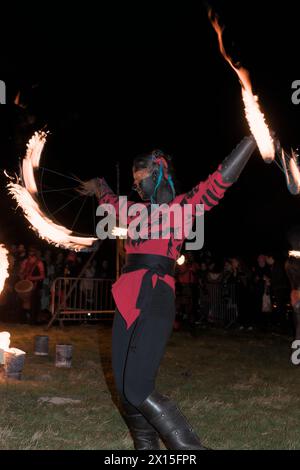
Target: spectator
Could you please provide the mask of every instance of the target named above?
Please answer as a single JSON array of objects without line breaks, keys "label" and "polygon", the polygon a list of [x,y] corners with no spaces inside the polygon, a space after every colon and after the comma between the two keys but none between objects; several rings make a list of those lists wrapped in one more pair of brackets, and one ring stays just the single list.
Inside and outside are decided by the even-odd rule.
[{"label": "spectator", "polygon": [[54,278],[64,277],[64,271],[65,267],[64,258],[64,253],[61,251],[59,251],[56,257],[56,259],[54,265]]},{"label": "spectator", "polygon": [[273,254],[266,254],[266,262],[269,268],[268,278],[270,279],[271,295],[274,306],[273,313],[273,323],[280,326],[287,326],[286,310],[286,306],[289,298],[289,283],[283,264],[281,264],[279,260],[276,260]]},{"label": "spectator", "polygon": [[208,318],[208,300],[207,281],[207,277],[208,269],[207,265],[203,260],[200,264],[200,265],[198,273],[199,289],[199,310],[200,320],[203,321],[207,322]]},{"label": "spectator", "polygon": [[41,305],[42,311],[46,310],[50,311],[50,292],[52,283],[54,279],[55,273],[55,267],[52,261],[52,255],[50,250],[46,250],[43,261],[44,261],[45,273],[45,277],[43,281],[42,288]]},{"label": "spectator", "polygon": [[177,282],[180,286],[182,301],[183,305],[185,305],[185,313],[188,319],[190,326],[194,326],[196,321],[199,320],[198,315],[198,301],[199,297],[198,284],[198,278],[199,266],[197,262],[195,261],[192,253],[189,252],[185,254],[185,262],[181,265],[176,265],[176,274]]},{"label": "spectator", "polygon": [[85,308],[89,308],[93,305],[94,297],[94,283],[93,278],[95,278],[96,270],[96,260],[93,260],[90,265],[86,268],[83,274],[83,278],[80,282],[81,299],[82,298],[85,304]]},{"label": "spectator", "polygon": [[238,316],[238,321],[240,325],[240,329],[248,328],[249,330],[253,330],[253,319],[251,309],[250,287],[249,276],[247,269],[244,263],[237,257],[231,258],[232,271],[230,275],[230,280],[235,284],[237,304]]},{"label": "spectator", "polygon": [[222,294],[223,268],[221,264],[214,261],[210,261],[207,274],[206,283],[208,294],[208,321],[212,323],[218,323],[223,320],[222,318],[223,308],[222,301],[223,303]]},{"label": "spectator", "polygon": [[99,276],[100,279],[109,279],[111,276],[111,274],[109,270],[109,264],[107,260],[105,259],[103,260],[102,260],[98,276]]},{"label": "spectator", "polygon": [[33,284],[33,288],[31,296],[31,306],[30,311],[24,312],[27,318],[31,324],[36,324],[38,319],[39,314],[41,305],[41,291],[42,283],[45,277],[44,265],[42,261],[39,256],[39,252],[34,247],[30,247],[29,251],[28,258],[24,259],[21,265],[20,270],[20,280],[30,280]]},{"label": "spectator", "polygon": [[[264,297],[264,311],[263,309],[263,295],[269,295],[266,283],[267,282],[266,278],[268,274],[269,270],[266,260],[265,255],[261,254],[257,258],[256,263],[253,268],[252,273],[253,271],[253,300],[254,304],[255,320],[256,324],[261,325],[265,322],[265,316],[269,310],[268,310],[266,297]],[[262,315],[263,311],[264,313],[264,318]]]},{"label": "spectator", "polygon": [[77,277],[79,273],[80,263],[80,262],[77,256],[76,252],[72,252],[70,251],[67,256],[66,261],[66,263],[64,269],[64,277],[69,277],[73,278]]}]

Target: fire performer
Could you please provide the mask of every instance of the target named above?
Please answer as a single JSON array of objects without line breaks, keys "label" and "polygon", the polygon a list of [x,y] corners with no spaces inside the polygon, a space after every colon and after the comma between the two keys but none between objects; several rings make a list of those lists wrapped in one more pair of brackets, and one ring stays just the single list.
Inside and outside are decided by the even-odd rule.
[{"label": "fire performer", "polygon": [[[121,276],[113,286],[112,290],[116,306],[112,335],[112,363],[115,382],[123,407],[124,418],[131,432],[136,450],[159,449],[159,436],[168,449],[181,450],[205,449],[199,438],[175,403],[155,389],[155,380],[175,320],[174,273],[176,260],[179,256],[184,239],[175,239],[174,233],[177,228],[170,223],[170,234],[169,238],[151,239],[134,239],[127,237],[125,246],[127,255],[126,263]],[[134,187],[148,208],[154,203],[159,204],[165,203],[170,207],[176,203],[180,205],[191,204],[194,210],[197,204],[203,204],[206,212],[216,206],[226,191],[237,179],[256,147],[256,143],[253,136],[244,138],[211,176],[206,181],[201,182],[190,191],[176,196],[173,179],[171,158],[159,151],[155,151],[136,158],[133,163]],[[82,183],[78,191],[85,195],[96,195],[100,204],[111,203],[118,211],[118,198],[111,190],[103,178],[96,178]]]}]

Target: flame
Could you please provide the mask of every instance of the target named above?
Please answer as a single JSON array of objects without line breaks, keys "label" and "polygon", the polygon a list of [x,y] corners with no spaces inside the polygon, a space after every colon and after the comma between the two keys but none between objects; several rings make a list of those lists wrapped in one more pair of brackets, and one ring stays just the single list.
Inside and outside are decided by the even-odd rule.
[{"label": "flame", "polygon": [[8,257],[8,252],[4,245],[0,244],[0,294],[2,292],[6,278],[9,276],[8,271],[9,266]]},{"label": "flame", "polygon": [[245,108],[246,119],[247,119],[250,129],[257,143],[260,152],[264,160],[269,162],[275,159],[275,146],[263,114],[260,109],[257,96],[252,93],[252,86],[248,70],[240,66],[238,67],[234,65],[232,60],[226,52],[222,38],[224,27],[220,26],[217,16],[213,14],[211,8],[208,13],[211,22],[217,34],[218,38],[220,52],[238,76],[242,89],[242,96]]},{"label": "flame", "polygon": [[289,257],[291,257],[300,258],[300,251],[294,250],[292,250],[288,252]]},{"label": "flame", "polygon": [[10,336],[11,336],[9,332],[3,331],[5,332],[0,332],[0,364],[5,364],[4,352],[7,352],[15,356],[23,355],[27,353],[17,348],[11,347],[10,349]]},{"label": "flame", "polygon": [[0,349],[4,351],[9,351],[10,343],[10,333],[5,331],[4,332],[0,332]]},{"label": "flame", "polygon": [[185,261],[185,257],[186,256],[182,255],[177,259],[176,263],[179,265],[183,265]]},{"label": "flame", "polygon": [[30,194],[34,195],[38,192],[35,180],[34,171],[36,169],[39,167],[40,159],[43,148],[46,141],[47,134],[42,131],[40,133],[36,132],[27,144],[27,151],[25,156],[22,162],[22,174],[24,182],[24,185]]},{"label": "flame", "polygon": [[23,211],[33,230],[43,239],[52,244],[66,249],[78,251],[92,246],[98,239],[90,237],[81,237],[72,235],[72,231],[61,225],[56,224],[48,217],[44,213],[38,204],[37,195],[37,188],[34,175],[34,171],[39,167],[40,158],[47,136],[45,132],[40,131],[35,133],[27,145],[27,151],[22,163],[22,185],[20,181],[8,183],[7,187],[9,192],[16,201],[18,205]]}]

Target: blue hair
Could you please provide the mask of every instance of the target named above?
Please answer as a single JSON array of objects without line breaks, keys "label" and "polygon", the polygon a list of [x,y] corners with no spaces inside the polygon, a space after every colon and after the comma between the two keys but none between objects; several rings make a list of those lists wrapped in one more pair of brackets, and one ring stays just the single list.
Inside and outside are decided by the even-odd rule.
[{"label": "blue hair", "polygon": [[160,168],[158,178],[156,185],[154,189],[154,191],[151,197],[151,203],[155,203],[154,198],[156,194],[156,192],[160,185],[162,181],[163,177],[163,164],[164,163],[160,162]]},{"label": "blue hair", "polygon": [[[163,179],[163,175],[164,173],[163,168],[163,164],[161,160],[160,165],[159,173],[158,177],[157,182],[152,195],[151,198],[151,203],[155,203],[155,201],[154,199],[156,195],[156,193]],[[172,190],[173,196],[174,199],[176,194],[174,184],[171,175],[168,175],[168,176],[167,180]]]}]

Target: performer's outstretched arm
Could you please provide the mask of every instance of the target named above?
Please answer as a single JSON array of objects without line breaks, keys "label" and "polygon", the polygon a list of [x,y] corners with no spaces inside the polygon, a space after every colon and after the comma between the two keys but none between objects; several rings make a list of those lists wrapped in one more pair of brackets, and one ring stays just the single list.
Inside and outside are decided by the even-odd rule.
[{"label": "performer's outstretched arm", "polygon": [[209,175],[206,181],[201,182],[188,192],[175,198],[174,202],[178,202],[182,204],[188,203],[193,204],[203,204],[205,210],[209,210],[216,206],[223,197],[225,192],[238,178],[256,147],[255,139],[251,136],[244,138],[230,154],[224,160],[213,174]]},{"label": "performer's outstretched arm", "polygon": [[[114,207],[117,217],[119,214],[119,196],[115,194],[109,186],[106,181],[103,177],[99,177],[83,182],[82,180],[80,187],[77,191],[81,194],[85,196],[96,196],[99,204],[109,204]],[[135,202],[131,201],[127,201],[127,207]],[[122,203],[121,208],[122,210]]]}]

